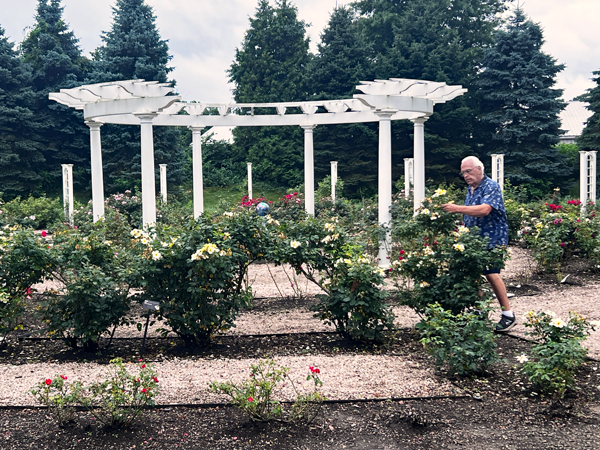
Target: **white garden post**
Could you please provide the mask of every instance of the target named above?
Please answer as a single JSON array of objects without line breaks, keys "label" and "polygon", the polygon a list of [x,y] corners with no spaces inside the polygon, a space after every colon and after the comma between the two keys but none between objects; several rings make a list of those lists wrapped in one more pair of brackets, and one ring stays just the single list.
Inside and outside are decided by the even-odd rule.
[{"label": "white garden post", "polygon": [[378,253],[379,267],[386,268],[390,266],[389,253],[391,246],[391,217],[392,195],[392,156],[391,133],[391,116],[395,114],[396,110],[381,110],[375,112],[379,118],[379,143],[378,176],[378,221],[380,226],[387,228],[385,238],[379,242],[379,249]]},{"label": "white garden post", "polygon": [[72,173],[73,164],[62,164],[63,184],[63,206],[64,210],[65,218],[72,227],[74,225],[73,214],[74,209],[73,190],[73,171]]},{"label": "white garden post", "polygon": [[248,162],[247,164],[248,182],[248,195],[250,201],[253,197],[252,180],[252,163]]},{"label": "white garden post", "polygon": [[94,223],[100,218],[104,216],[104,203],[103,174],[102,163],[101,140],[101,136],[100,129],[102,124],[91,121],[85,121],[86,125],[90,128],[90,144],[91,166],[92,199],[93,219]]},{"label": "white garden post", "polygon": [[140,121],[141,133],[141,174],[142,196],[142,214],[144,227],[153,226],[156,222],[156,193],[154,163],[153,130],[152,121],[158,115],[153,113],[136,114]]},{"label": "white garden post", "polygon": [[160,172],[160,188],[162,200],[166,205],[167,201],[167,164],[159,164]]},{"label": "white garden post", "polygon": [[580,151],[580,200],[582,203],[582,209],[590,202],[596,203],[596,177],[597,151]]},{"label": "white garden post", "polygon": [[504,178],[504,154],[491,154],[491,168],[492,180],[497,182],[500,186],[501,190],[503,190]]},{"label": "white garden post", "polygon": [[422,118],[414,119],[410,120],[414,123],[414,167],[414,209],[415,213],[422,205],[422,201],[425,197],[425,157],[424,134],[424,123],[428,120],[427,116]]},{"label": "white garden post", "polygon": [[316,125],[302,125],[301,127],[304,131],[304,168],[305,202],[305,209],[307,214],[314,216],[315,210],[314,206],[315,202],[314,173],[314,154],[313,131]]},{"label": "white garden post", "polygon": [[332,202],[335,203],[336,199],[336,189],[338,172],[337,171],[337,166],[338,162],[336,161],[332,161],[330,162],[331,166],[331,192]]},{"label": "white garden post", "polygon": [[404,158],[404,179],[405,199],[408,200],[410,195],[410,191],[414,183],[414,158]]},{"label": "white garden post", "polygon": [[204,211],[203,186],[203,168],[202,151],[201,132],[204,127],[197,127],[189,127],[192,132],[192,146],[193,186],[193,202],[194,218],[197,219]]}]

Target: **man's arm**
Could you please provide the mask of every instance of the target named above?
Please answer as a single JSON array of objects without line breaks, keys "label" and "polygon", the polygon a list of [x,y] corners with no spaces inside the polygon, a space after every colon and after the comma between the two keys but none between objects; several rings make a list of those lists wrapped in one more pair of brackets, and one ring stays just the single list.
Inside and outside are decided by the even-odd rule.
[{"label": "man's arm", "polygon": [[442,205],[442,206],[445,211],[448,212],[466,215],[474,217],[484,217],[490,214],[492,210],[492,206],[488,204],[477,205],[469,206],[463,206],[450,203]]}]

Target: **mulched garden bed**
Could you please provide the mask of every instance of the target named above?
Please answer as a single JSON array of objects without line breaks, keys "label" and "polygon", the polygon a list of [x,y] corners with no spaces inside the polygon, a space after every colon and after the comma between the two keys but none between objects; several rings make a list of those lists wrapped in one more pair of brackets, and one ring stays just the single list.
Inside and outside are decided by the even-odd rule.
[{"label": "mulched garden bed", "polygon": [[[529,348],[530,342],[509,336],[499,336],[498,351],[505,360],[493,366],[491,372],[475,378],[449,378],[466,393],[464,397],[431,399],[382,399],[374,401],[329,402],[324,405],[322,413],[314,424],[255,423],[230,406],[172,406],[146,411],[143,420],[126,430],[106,430],[97,425],[87,411],[78,413],[76,422],[63,428],[57,427],[44,409],[0,407],[0,449],[129,449],[133,448],[288,449],[394,449],[399,448],[422,449],[462,448],[499,449],[569,449],[600,448],[600,361],[588,360],[577,375],[577,389],[558,401],[540,396],[516,367],[515,358]],[[304,354],[369,354],[400,355],[431,367],[433,361],[424,351],[414,331],[402,328],[387,344],[366,346],[346,340],[334,333],[297,333],[270,335],[220,336],[209,349],[189,349],[178,338],[148,338],[143,359],[149,361],[161,361],[176,358],[196,359],[265,357]],[[141,339],[115,339],[107,349],[108,339],[103,339],[99,353],[91,354],[69,348],[60,340],[28,337],[13,343],[0,352],[0,364],[21,364],[50,361],[58,362],[91,361],[105,363],[118,355],[128,362],[140,357]],[[307,308],[314,300],[256,300],[253,310],[267,313],[296,307]],[[32,322],[28,324],[29,333],[40,325]],[[446,374],[439,372],[437,377],[446,378]]]}]

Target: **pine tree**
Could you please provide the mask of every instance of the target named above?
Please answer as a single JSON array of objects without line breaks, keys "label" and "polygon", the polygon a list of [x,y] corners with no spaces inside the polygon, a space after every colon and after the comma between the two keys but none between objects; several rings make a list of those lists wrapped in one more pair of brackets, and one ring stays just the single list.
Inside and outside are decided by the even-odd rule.
[{"label": "pine tree", "polygon": [[0,189],[5,200],[15,196],[30,193],[33,186],[38,185],[41,179],[37,172],[45,161],[41,152],[42,148],[39,137],[35,135],[35,116],[31,108],[34,102],[35,94],[31,87],[31,74],[27,67],[18,56],[13,44],[4,36],[4,29],[0,28]]},{"label": "pine tree", "polygon": [[[93,70],[88,79],[87,83],[137,79],[152,81],[176,83],[166,78],[173,69],[167,65],[172,58],[169,54],[167,41],[161,39],[155,22],[156,18],[151,7],[142,0],[118,0],[113,8],[113,21],[110,31],[103,33],[102,38],[104,45],[95,50]],[[101,130],[102,140],[104,176],[108,191],[121,191],[141,186],[141,163],[140,130],[138,126],[104,125]],[[154,136],[155,166],[158,175],[158,164],[168,164],[167,175],[171,186],[180,184],[183,180],[185,159],[184,150],[180,143],[180,129],[171,127],[160,128],[154,127]]]},{"label": "pine tree", "polygon": [[[334,10],[318,44],[318,52],[309,65],[308,76],[314,99],[348,99],[356,92],[355,87],[363,80],[368,80],[373,78],[367,43],[363,40],[355,23],[355,14],[350,8],[340,7]],[[378,128],[376,123],[365,124],[364,123],[318,126],[315,130],[314,144],[315,150],[315,175],[317,180],[330,174],[330,161],[334,160],[339,161],[338,174],[343,179],[345,194],[349,196],[373,193],[377,183]]]},{"label": "pine tree", "polygon": [[94,57],[98,63],[96,75],[106,79],[96,82],[105,81],[142,79],[149,81],[167,82],[167,75],[174,70],[168,66],[171,59],[167,41],[161,39],[155,22],[156,18],[151,7],[146,4],[144,0],[118,0],[113,8],[113,23],[110,31],[103,33],[102,38],[104,45],[96,50]]},{"label": "pine tree", "polygon": [[[372,46],[371,58],[375,61],[375,77],[381,79],[395,77],[427,80],[461,85],[468,88],[478,69],[483,49],[493,41],[493,31],[498,23],[498,14],[504,10],[506,0],[409,0],[389,2],[372,0],[358,0],[352,4],[360,14],[359,24]],[[439,179],[454,179],[461,158],[471,153],[475,112],[469,93],[446,104],[436,105],[434,113],[425,124],[425,139],[427,175]],[[413,156],[413,124],[407,121],[393,122],[393,154],[397,176],[403,158]]]},{"label": "pine tree", "polygon": [[[271,6],[267,0],[260,0],[254,17],[250,19],[250,28],[246,33],[241,49],[236,49],[236,56],[228,72],[230,81],[234,84],[234,97],[237,103],[254,102],[279,102],[308,100],[307,80],[305,76],[306,67],[309,62],[309,40],[306,36],[306,23],[297,19],[297,8],[286,0],[277,0],[275,8]],[[234,131],[234,150],[240,165],[246,160],[253,163],[253,176],[255,180],[293,186],[302,183],[303,157],[303,130],[299,127],[236,127]]]},{"label": "pine tree", "polygon": [[597,84],[592,88],[587,90],[587,92],[578,99],[589,103],[588,109],[594,113],[592,115],[588,120],[586,125],[577,141],[580,150],[591,151],[596,151],[600,150],[600,70],[592,73],[597,76],[592,80]]},{"label": "pine tree", "polygon": [[559,114],[566,105],[560,98],[562,90],[554,89],[557,74],[564,69],[564,65],[558,64],[554,58],[542,52],[541,48],[544,42],[541,27],[529,20],[521,9],[517,8],[509,20],[506,29],[498,31],[495,44],[486,51],[482,63],[483,69],[475,83],[481,110],[481,154],[501,153],[505,155],[505,175],[513,184],[530,183],[541,189],[546,189],[568,176],[572,170],[556,147],[561,133]]},{"label": "pine tree", "polygon": [[81,112],[49,100],[48,94],[64,88],[71,88],[81,84],[88,65],[87,59],[81,55],[78,40],[62,18],[63,10],[60,0],[38,0],[37,11],[33,28],[20,46],[23,61],[31,67],[32,73],[31,83],[35,93],[33,108],[35,120],[35,133],[41,137],[39,144],[43,146],[43,156],[46,162],[40,173],[42,179],[41,188],[51,192],[60,191],[61,164],[75,164],[74,177],[74,185],[88,189],[89,183],[89,129],[85,126]]}]

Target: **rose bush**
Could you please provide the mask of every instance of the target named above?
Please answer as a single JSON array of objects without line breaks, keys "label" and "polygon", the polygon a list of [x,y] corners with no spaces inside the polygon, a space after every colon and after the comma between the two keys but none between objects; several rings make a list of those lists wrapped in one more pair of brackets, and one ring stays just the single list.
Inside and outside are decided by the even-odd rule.
[{"label": "rose bush", "polygon": [[51,260],[49,253],[49,242],[46,237],[29,230],[24,230],[17,226],[5,226],[0,231],[0,347],[7,345],[9,335],[15,331],[21,329],[20,318],[23,312],[23,298],[32,293],[31,286],[40,282],[49,275]]},{"label": "rose bush", "polygon": [[334,326],[339,333],[346,337],[362,340],[382,340],[385,333],[393,329],[393,315],[389,306],[385,303],[386,293],[383,289],[383,271],[375,266],[368,256],[364,255],[362,248],[339,224],[335,218],[307,218],[301,221],[287,221],[280,224],[277,231],[279,242],[271,247],[268,253],[269,259],[277,264],[290,264],[297,274],[301,274],[321,288],[324,293],[317,296],[319,303],[313,307],[317,317]]},{"label": "rose bush", "polygon": [[51,275],[65,286],[62,291],[48,290],[45,294],[45,299],[38,308],[39,317],[47,324],[50,334],[59,333],[69,345],[75,348],[80,344],[87,351],[97,351],[99,337],[117,326],[129,323],[125,316],[130,309],[131,303],[128,297],[132,284],[138,277],[132,254],[126,248],[116,245],[108,240],[101,222],[89,234],[67,227],[57,230],[53,237],[54,245],[51,249]]},{"label": "rose bush", "polygon": [[217,332],[231,328],[240,308],[250,302],[252,297],[251,290],[244,283],[248,265],[253,261],[261,257],[270,244],[269,226],[252,211],[236,211],[213,217],[203,216],[196,221],[190,221],[177,227],[159,226],[148,233],[140,230],[133,230],[132,234],[140,270],[139,287],[143,292],[135,297],[140,301],[147,300],[160,302],[160,310],[156,316],[167,321],[168,329],[162,329],[163,334],[173,330],[189,345],[206,346]]},{"label": "rose bush", "polygon": [[531,359],[524,355],[520,358],[520,362],[524,363],[523,370],[537,387],[544,392],[559,398],[563,397],[567,389],[571,389],[575,386],[574,377],[575,372],[583,362],[589,350],[581,346],[581,342],[587,338],[593,325],[582,316],[570,310],[568,320],[559,319],[553,312],[538,312],[530,311],[524,315],[524,325],[532,330],[527,333],[536,341],[530,351]]},{"label": "rose bush", "polygon": [[[317,390],[323,384],[319,378],[320,370],[314,367],[309,367],[310,373],[306,376],[306,381],[312,381],[313,387],[312,391],[307,393],[301,393],[289,373],[290,369],[286,367],[278,367],[273,360],[264,360],[250,366],[251,372],[249,377],[241,383],[225,382],[213,382],[209,384],[211,391],[228,395],[231,399],[231,403],[256,421],[265,421],[276,420],[286,422],[301,420],[310,423],[317,417],[323,402],[326,398]],[[290,384],[296,396],[295,400],[290,411],[285,412],[278,391],[286,384]]]},{"label": "rose bush", "polygon": [[449,201],[446,190],[440,188],[430,197],[424,199],[422,207],[413,218],[396,226],[393,235],[400,247],[392,263],[392,274],[404,303],[408,305],[420,313],[424,313],[428,306],[438,303],[445,309],[457,314],[468,308],[472,308],[482,300],[490,299],[489,290],[483,288],[486,281],[481,275],[486,268],[491,267],[503,268],[507,253],[505,248],[487,249],[487,239],[480,236],[476,228],[470,229],[458,224],[462,221],[459,216],[445,212],[440,205]]}]

